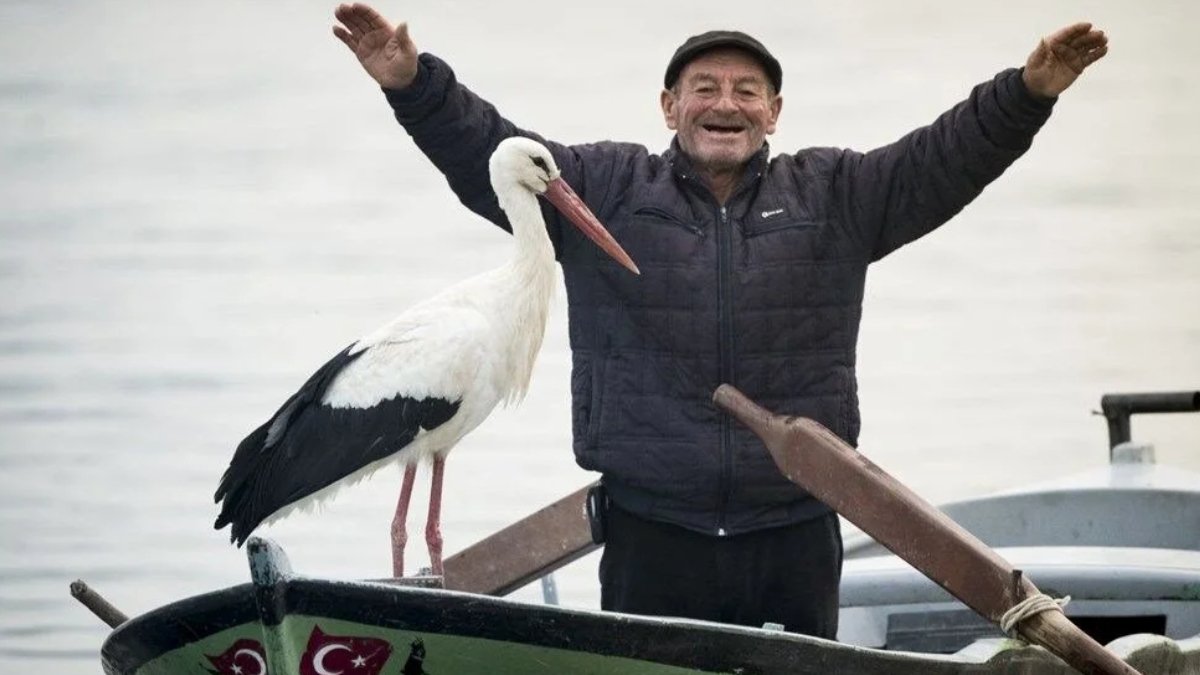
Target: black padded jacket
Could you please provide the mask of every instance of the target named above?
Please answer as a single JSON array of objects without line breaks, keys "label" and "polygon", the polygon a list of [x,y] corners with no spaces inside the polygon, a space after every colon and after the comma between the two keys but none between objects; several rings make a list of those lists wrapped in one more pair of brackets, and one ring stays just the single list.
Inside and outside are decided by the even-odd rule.
[{"label": "black padded jacket", "polygon": [[580,466],[601,472],[614,502],[635,514],[710,534],[729,535],[798,522],[828,512],[828,508],[780,476],[761,442],[710,404],[713,389],[727,381],[775,412],[812,417],[853,445],[860,430],[855,362],[867,265],[947,222],[1026,150],[1054,104],[1028,94],[1018,69],[1006,70],[974,88],[967,99],[893,143],[866,153],[834,148],[811,148],[770,158],[767,146],[753,158],[733,195],[722,206],[696,178],[677,144],[658,155],[639,145],[611,142],[567,146],[549,141],[506,120],[491,105],[458,83],[447,63],[423,53],[415,83],[401,91],[384,91],[396,117],[469,209],[508,229],[488,179],[488,158],[500,140],[516,134],[536,138],[549,146],[564,176],[640,266],[641,277],[626,272],[560,219],[553,207],[543,208],[566,284],[573,365],[571,380],[574,450]]}]

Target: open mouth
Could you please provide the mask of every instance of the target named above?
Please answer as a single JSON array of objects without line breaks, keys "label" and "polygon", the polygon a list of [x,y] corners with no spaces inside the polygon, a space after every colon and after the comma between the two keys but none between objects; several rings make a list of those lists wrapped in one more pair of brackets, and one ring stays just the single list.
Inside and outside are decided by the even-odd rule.
[{"label": "open mouth", "polygon": [[738,125],[712,124],[701,124],[702,128],[711,134],[720,135],[734,135],[743,131],[745,127]]}]

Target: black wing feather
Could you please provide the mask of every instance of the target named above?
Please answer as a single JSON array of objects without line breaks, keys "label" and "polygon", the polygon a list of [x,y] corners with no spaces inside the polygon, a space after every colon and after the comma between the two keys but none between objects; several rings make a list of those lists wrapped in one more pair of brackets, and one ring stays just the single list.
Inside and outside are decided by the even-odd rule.
[{"label": "black wing feather", "polygon": [[215,493],[215,501],[223,503],[214,527],[218,529],[231,524],[231,540],[240,546],[261,522],[280,509],[328,486],[367,465],[402,450],[413,440],[421,429],[431,430],[448,421],[458,410],[461,400],[397,396],[367,408],[334,408],[320,402],[337,374],[366,351],[351,354],[348,347],[318,370],[269,420],[249,434],[239,445]]}]

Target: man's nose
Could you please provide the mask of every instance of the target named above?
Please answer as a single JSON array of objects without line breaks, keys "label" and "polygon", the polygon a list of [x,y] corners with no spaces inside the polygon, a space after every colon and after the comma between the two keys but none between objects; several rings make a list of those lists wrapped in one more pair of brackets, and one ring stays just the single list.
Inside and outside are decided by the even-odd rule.
[{"label": "man's nose", "polygon": [[734,92],[730,90],[728,91],[722,91],[712,108],[721,112],[736,112],[738,109],[734,96]]}]

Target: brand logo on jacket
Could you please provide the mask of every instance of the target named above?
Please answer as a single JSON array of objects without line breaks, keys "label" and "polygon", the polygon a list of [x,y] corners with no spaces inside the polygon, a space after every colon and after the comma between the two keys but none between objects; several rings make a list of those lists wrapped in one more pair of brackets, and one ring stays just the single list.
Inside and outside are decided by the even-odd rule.
[{"label": "brand logo on jacket", "polygon": [[784,209],[780,208],[761,212],[760,217],[763,219],[768,219],[773,217],[784,213]]}]

